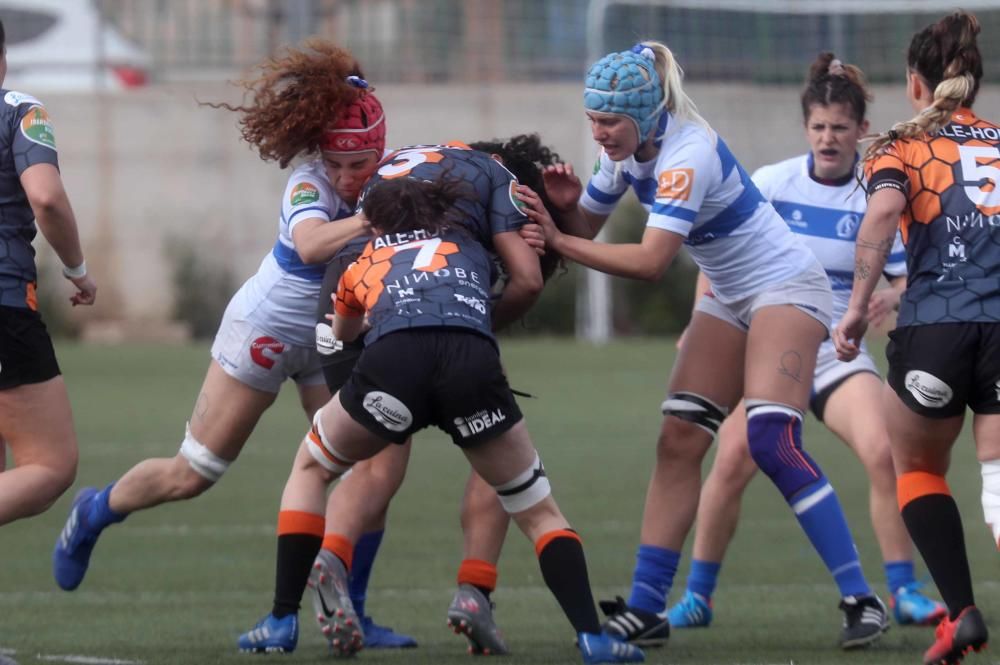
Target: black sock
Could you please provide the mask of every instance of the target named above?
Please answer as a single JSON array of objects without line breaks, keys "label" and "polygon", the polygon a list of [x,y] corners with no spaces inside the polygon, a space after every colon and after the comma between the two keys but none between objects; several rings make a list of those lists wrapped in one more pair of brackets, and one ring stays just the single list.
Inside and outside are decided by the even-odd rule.
[{"label": "black sock", "polygon": [[962,522],[958,507],[952,496],[938,493],[920,496],[906,503],[901,511],[904,522],[913,541],[928,568],[949,611],[949,618],[953,621],[964,608],[975,604],[970,570],[966,552]]},{"label": "black sock", "polygon": [[305,534],[296,533],[278,536],[275,588],[275,593],[272,613],[277,619],[298,612],[312,566],[322,544],[323,537]]},{"label": "black sock", "polygon": [[476,585],[472,585],[483,594],[487,600],[490,600],[490,596],[493,590],[488,588]]},{"label": "black sock", "polygon": [[561,530],[544,535],[540,541],[541,549],[537,551],[543,578],[560,605],[576,632],[600,633],[600,626],[589,582],[589,578],[582,544],[575,532],[568,530]]}]

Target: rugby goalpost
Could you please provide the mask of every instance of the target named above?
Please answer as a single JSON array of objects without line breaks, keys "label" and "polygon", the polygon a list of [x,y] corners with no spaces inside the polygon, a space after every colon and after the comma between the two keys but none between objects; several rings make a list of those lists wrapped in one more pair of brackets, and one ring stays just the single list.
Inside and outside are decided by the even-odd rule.
[{"label": "rugby goalpost", "polygon": [[[958,8],[954,1],[941,0],[804,0],[589,0],[586,16],[586,39],[587,67],[607,53],[603,37],[609,11],[615,7],[630,6],[752,12],[757,13],[806,14],[828,14],[833,22],[832,31],[834,52],[843,52],[844,16],[848,14],[864,14],[897,12],[920,13],[947,11]],[[607,274],[591,269],[584,269],[576,298],[576,337],[597,345],[605,344],[613,338],[611,280]],[[959,3],[964,10],[997,9],[1000,5],[999,0],[964,0]],[[597,149],[590,132],[589,125],[585,124],[583,153],[591,164],[596,157]],[[596,239],[607,240],[603,229]],[[656,35],[642,35],[653,40]],[[615,45],[623,49],[627,45]]]}]

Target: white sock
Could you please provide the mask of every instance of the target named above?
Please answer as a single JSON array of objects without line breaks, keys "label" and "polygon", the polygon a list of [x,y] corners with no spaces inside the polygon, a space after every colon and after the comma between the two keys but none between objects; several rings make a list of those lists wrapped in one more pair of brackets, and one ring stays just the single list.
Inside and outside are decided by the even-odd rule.
[{"label": "white sock", "polygon": [[982,503],[985,521],[992,531],[995,544],[1000,548],[1000,458],[980,463],[983,483],[982,488]]}]

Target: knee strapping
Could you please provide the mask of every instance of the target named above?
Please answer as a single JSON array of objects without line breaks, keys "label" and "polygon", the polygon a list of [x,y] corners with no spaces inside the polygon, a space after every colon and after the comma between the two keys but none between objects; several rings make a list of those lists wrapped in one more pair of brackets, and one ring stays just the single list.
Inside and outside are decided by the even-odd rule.
[{"label": "knee strapping", "polygon": [[321,415],[323,410],[319,408],[313,419],[313,425],[307,437],[307,448],[314,459],[324,468],[332,473],[342,475],[349,471],[356,462],[336,450],[324,433]]},{"label": "knee strapping", "polygon": [[760,469],[769,477],[789,502],[803,488],[824,478],[821,472],[801,446],[802,413],[793,407],[759,400],[746,400],[747,426],[750,453]]},{"label": "knee strapping", "polygon": [[510,514],[515,514],[533,507],[551,494],[551,487],[537,452],[534,461],[527,469],[512,480],[499,486],[494,487],[505,510]]},{"label": "knee strapping", "polygon": [[994,541],[1000,548],[1000,459],[981,462],[982,484],[982,503],[985,521],[992,530]]},{"label": "knee strapping", "polygon": [[185,458],[192,469],[201,476],[212,483],[217,482],[224,474],[231,463],[216,455],[193,437],[189,423],[185,427],[185,437],[180,448],[180,454]]},{"label": "knee strapping", "polygon": [[690,392],[677,392],[668,394],[667,398],[661,405],[661,411],[664,416],[673,416],[694,424],[706,431],[714,437],[717,433],[720,426],[728,414],[728,409],[719,406],[709,399]]}]

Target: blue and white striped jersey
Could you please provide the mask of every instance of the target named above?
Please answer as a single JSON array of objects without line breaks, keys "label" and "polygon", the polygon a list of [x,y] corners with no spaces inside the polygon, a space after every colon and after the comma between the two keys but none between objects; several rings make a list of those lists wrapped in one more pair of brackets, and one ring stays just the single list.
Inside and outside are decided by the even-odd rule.
[{"label": "blue and white striped jersey", "polygon": [[343,202],[332,188],[321,160],[314,160],[296,167],[290,176],[283,195],[277,240],[273,249],[273,255],[281,269],[308,281],[321,282],[325,271],[325,264],[313,265],[304,264],[295,249],[292,237],[292,230],[302,220],[318,217],[332,221],[352,216],[355,210]]},{"label": "blue and white striped jersey", "polygon": [[[840,186],[822,184],[810,177],[811,152],[757,170],[752,177],[762,194],[768,198],[792,231],[798,234],[819,260],[828,275],[834,295],[833,322],[839,321],[846,311],[852,289],[856,238],[866,207],[865,189],[853,180]],[[901,238],[898,233],[884,272],[889,279],[906,274],[905,253]]]},{"label": "blue and white striped jersey", "polygon": [[608,215],[629,187],[634,190],[640,202],[649,213],[646,225],[682,235],[693,259],[713,285],[713,292],[720,301],[727,304],[760,293],[770,286],[794,278],[816,262],[814,256],[791,232],[736,160],[724,142],[714,131],[693,122],[688,122],[668,131],[657,159],[642,163],[631,157],[616,164],[602,153],[597,167],[581,199],[581,207],[595,214]]}]

